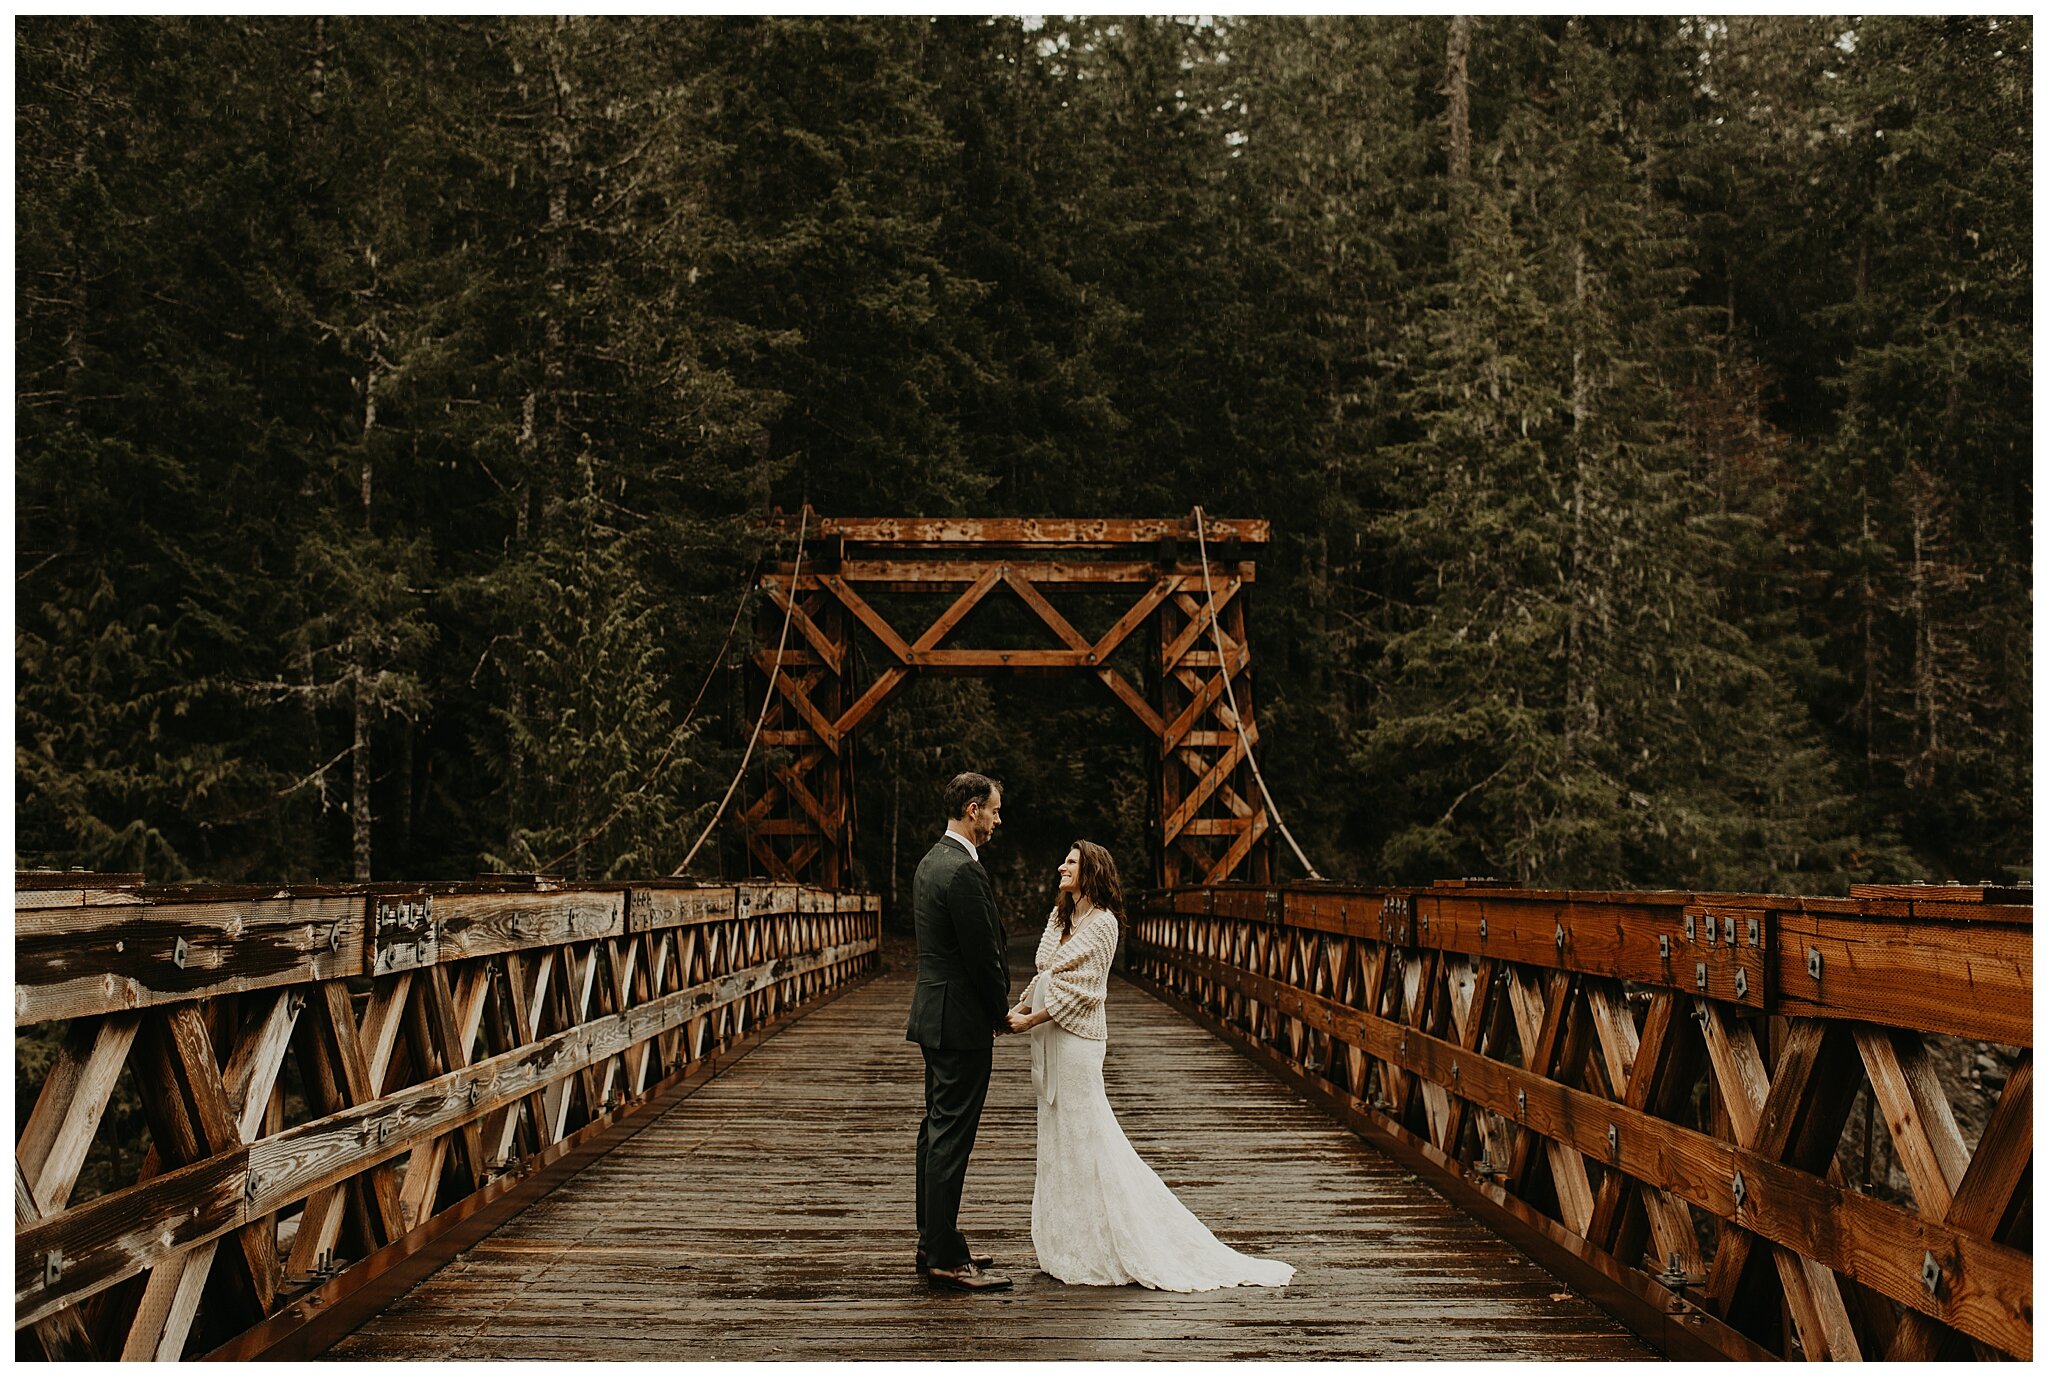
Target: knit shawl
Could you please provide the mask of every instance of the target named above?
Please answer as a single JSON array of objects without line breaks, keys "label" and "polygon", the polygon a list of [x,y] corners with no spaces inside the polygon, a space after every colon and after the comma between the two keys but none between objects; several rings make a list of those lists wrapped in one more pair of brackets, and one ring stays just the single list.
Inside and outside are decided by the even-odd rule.
[{"label": "knit shawl", "polygon": [[1057,908],[1050,915],[1035,957],[1035,969],[1046,976],[1041,986],[1044,1006],[1054,1021],[1076,1036],[1099,1041],[1107,1039],[1105,1008],[1107,983],[1118,935],[1116,915],[1099,908],[1077,921],[1071,938],[1062,946]]}]

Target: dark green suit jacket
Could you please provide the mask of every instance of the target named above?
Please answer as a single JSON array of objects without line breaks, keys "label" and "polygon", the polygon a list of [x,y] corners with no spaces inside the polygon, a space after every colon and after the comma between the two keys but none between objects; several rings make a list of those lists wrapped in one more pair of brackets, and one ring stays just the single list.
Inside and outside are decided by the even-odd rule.
[{"label": "dark green suit jacket", "polygon": [[995,1030],[1007,1017],[1010,982],[1006,958],[1006,940],[987,873],[959,841],[947,836],[934,845],[917,867],[912,894],[919,966],[906,1037],[928,1048],[963,1050],[992,1047]]}]

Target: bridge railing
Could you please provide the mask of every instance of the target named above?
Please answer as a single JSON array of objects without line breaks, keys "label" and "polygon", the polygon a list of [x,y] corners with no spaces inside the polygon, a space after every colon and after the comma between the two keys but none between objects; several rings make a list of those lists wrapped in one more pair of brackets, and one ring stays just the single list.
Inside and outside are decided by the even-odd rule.
[{"label": "bridge railing", "polygon": [[[1249,1051],[1674,1356],[1776,1358],[2031,1357],[2031,891],[1937,886],[1857,887],[1850,899],[1691,893],[1590,893],[1518,890],[1466,882],[1419,889],[1220,886],[1157,890],[1140,899],[1127,936],[1129,974]],[[1871,1140],[1899,1170],[1871,1173]]]},{"label": "bridge railing", "polygon": [[[244,1332],[362,1259],[390,1254],[671,1086],[712,1072],[719,1057],[782,1017],[871,973],[879,963],[880,917],[877,897],[784,884],[704,887],[668,882],[563,887],[548,881],[270,888],[146,888],[131,877],[17,876],[15,968],[18,1116],[15,1329],[52,1358],[178,1358]],[[112,1156],[130,1165],[92,1199],[73,1200],[89,1160],[106,1177],[110,1104],[145,1125],[149,1143]],[[22,1076],[48,1057],[38,1083]]]}]

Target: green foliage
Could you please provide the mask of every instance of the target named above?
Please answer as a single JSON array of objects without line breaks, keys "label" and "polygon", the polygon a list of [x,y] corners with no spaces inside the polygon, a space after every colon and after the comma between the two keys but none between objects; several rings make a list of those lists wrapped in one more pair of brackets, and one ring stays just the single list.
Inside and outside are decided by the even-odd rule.
[{"label": "green foliage", "polygon": [[[712,660],[763,543],[745,518],[805,501],[830,514],[1260,515],[1275,523],[1251,605],[1265,773],[1323,871],[1367,881],[1489,871],[1543,882],[1825,888],[1858,879],[2025,874],[2031,818],[2031,22],[2024,18],[1473,18],[1468,33],[1469,172],[1447,152],[1449,19],[1425,18],[26,18],[17,25],[17,861],[147,870],[153,879],[451,875],[552,864],[594,878],[673,867],[724,791],[760,699]],[[858,868],[887,890],[928,842],[944,775],[978,763],[1011,779],[1011,878],[1027,894],[1074,833],[1100,836],[1143,875],[1149,749],[1093,684],[917,684],[856,748]]]}]

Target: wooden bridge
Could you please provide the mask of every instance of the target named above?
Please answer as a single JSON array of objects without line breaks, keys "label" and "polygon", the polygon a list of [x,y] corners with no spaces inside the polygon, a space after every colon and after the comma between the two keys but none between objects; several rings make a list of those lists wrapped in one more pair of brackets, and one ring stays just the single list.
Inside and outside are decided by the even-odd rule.
[{"label": "wooden bridge", "polygon": [[1113,1011],[1109,1090],[1135,1143],[1222,1237],[1300,1268],[1289,1288],[1187,1297],[1063,1287],[1034,1272],[1028,1237],[1031,1111],[1021,1045],[1003,1044],[964,1223],[1021,1281],[1005,1298],[928,1295],[910,1270],[910,1146],[920,1093],[915,1050],[900,1041],[905,953],[887,964],[875,898],[789,884],[557,886],[547,881],[245,890],[144,888],[131,876],[17,877],[17,1335],[21,1353],[69,1358],[284,1357],[1236,1357],[1541,1356],[1831,1357],[2031,1356],[2031,911],[2026,892],[1953,887],[1866,889],[1849,898],[1223,885],[1153,890],[1130,917]]}]

